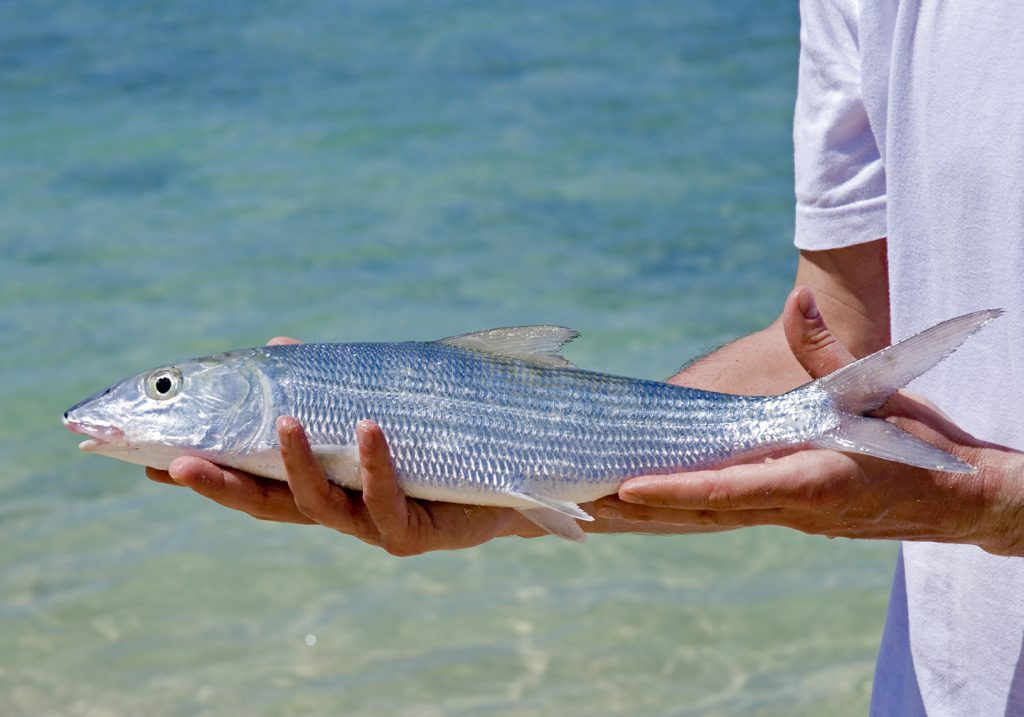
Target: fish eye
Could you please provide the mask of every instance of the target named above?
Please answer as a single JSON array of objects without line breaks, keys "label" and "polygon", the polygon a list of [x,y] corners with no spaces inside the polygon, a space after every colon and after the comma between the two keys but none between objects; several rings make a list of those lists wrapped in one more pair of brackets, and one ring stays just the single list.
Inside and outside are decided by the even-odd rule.
[{"label": "fish eye", "polygon": [[166,400],[175,396],[179,393],[182,385],[182,376],[179,370],[175,368],[163,368],[153,372],[145,379],[145,390],[147,395],[154,400]]}]

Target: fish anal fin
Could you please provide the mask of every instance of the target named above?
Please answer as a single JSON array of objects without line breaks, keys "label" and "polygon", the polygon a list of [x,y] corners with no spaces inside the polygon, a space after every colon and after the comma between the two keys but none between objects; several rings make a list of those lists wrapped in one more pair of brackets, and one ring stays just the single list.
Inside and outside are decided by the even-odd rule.
[{"label": "fish anal fin", "polygon": [[549,367],[573,367],[572,363],[558,353],[562,347],[580,334],[573,329],[550,325],[531,325],[491,329],[440,339],[438,343],[466,350],[522,360]]},{"label": "fish anal fin", "polygon": [[574,518],[561,512],[542,507],[535,508],[520,508],[519,512],[529,520],[549,533],[566,540],[579,543],[586,542],[586,535]]},{"label": "fish anal fin", "polygon": [[908,433],[894,424],[875,418],[851,416],[845,416],[838,428],[812,441],[812,446],[846,452],[854,452],[928,469],[960,473],[975,473],[976,469],[955,456]]}]

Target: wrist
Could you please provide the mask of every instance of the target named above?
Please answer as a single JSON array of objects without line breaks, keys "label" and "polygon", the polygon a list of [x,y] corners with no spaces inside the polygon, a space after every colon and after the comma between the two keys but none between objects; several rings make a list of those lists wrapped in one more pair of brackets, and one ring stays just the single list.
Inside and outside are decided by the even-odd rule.
[{"label": "wrist", "polygon": [[999,555],[1024,557],[1024,454],[1004,448],[984,448],[976,450],[978,457],[976,462],[985,497],[985,516],[981,527],[979,545],[988,552]]}]

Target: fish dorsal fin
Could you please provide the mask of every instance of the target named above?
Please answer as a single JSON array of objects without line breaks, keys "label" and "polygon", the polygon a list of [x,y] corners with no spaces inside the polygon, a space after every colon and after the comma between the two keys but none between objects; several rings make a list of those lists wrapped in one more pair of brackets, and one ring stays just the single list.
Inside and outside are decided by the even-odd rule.
[{"label": "fish dorsal fin", "polygon": [[562,347],[580,334],[576,331],[565,327],[549,325],[530,325],[524,326],[491,329],[440,339],[438,343],[467,350],[522,360],[549,367],[573,367],[572,363],[558,353]]}]

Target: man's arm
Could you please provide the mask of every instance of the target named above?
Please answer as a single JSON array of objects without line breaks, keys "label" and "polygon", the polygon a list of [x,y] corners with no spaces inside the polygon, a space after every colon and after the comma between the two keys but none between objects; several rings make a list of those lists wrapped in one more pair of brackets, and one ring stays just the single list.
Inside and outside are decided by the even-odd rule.
[{"label": "man's arm", "polygon": [[[809,334],[801,338],[812,348],[811,354],[826,360],[839,344],[846,345],[857,358],[889,345],[888,282],[885,239],[875,241],[835,250],[800,253],[794,285],[811,289],[817,305],[795,307],[822,313],[829,318],[830,331],[818,336]],[[808,373],[795,357],[787,341],[784,320],[797,314],[793,311],[784,311],[780,317],[765,329],[737,340],[694,363],[669,380],[674,383],[719,392],[753,395],[770,395],[784,392],[808,381]]]}]

